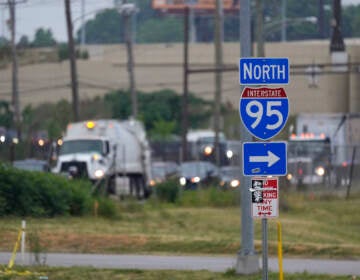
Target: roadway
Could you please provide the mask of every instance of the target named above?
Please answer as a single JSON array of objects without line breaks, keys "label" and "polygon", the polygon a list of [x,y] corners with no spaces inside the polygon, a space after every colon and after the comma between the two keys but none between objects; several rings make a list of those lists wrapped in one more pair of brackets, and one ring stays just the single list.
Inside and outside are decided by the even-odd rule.
[{"label": "roadway", "polygon": [[[98,268],[132,269],[153,270],[206,270],[216,272],[224,272],[236,266],[236,256],[232,257],[220,256],[213,257],[207,256],[170,256],[148,255],[112,255],[90,254],[72,254],[50,253],[40,256],[41,260],[48,266],[64,267],[79,266],[90,266]],[[313,274],[343,275],[360,276],[360,260],[332,260],[310,259],[301,259],[291,258],[283,260],[283,268],[285,273],[298,273],[307,272]],[[22,255],[18,254],[16,260],[16,264],[30,265],[33,261],[34,255],[28,254]],[[278,272],[278,262],[277,258],[269,258],[268,263],[269,271]],[[0,253],[0,264],[7,264],[11,256],[11,253]],[[259,266],[261,267],[261,260],[259,257]]]}]

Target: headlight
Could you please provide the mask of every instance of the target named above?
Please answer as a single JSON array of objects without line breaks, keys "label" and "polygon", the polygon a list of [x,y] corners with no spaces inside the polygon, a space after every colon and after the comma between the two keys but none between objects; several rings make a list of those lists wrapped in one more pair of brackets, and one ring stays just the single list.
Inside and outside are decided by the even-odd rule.
[{"label": "headlight", "polygon": [[325,174],[325,170],[324,167],[320,166],[315,169],[315,173],[319,176],[323,176]]},{"label": "headlight", "polygon": [[100,155],[98,154],[93,154],[91,158],[93,160],[91,161],[96,161],[100,159]]},{"label": "headlight", "polygon": [[204,154],[207,156],[211,155],[213,152],[213,147],[211,146],[206,146],[204,149]]},{"label": "headlight", "polygon": [[186,184],[186,178],[185,177],[181,177],[179,180],[181,186],[187,185]]},{"label": "headlight", "polygon": [[290,173],[288,173],[286,177],[288,181],[289,180],[290,181],[293,177],[294,176]]},{"label": "headlight", "polygon": [[103,170],[99,169],[94,172],[95,177],[99,179],[103,177],[104,177],[105,173]]},{"label": "headlight", "polygon": [[240,185],[240,181],[238,180],[233,180],[230,182],[230,186],[233,188],[235,188],[239,186]]},{"label": "headlight", "polygon": [[231,159],[233,156],[233,151],[231,150],[227,150],[226,155],[228,159]]},{"label": "headlight", "polygon": [[191,182],[193,183],[197,183],[200,182],[200,177],[196,176],[196,177],[191,178]]}]

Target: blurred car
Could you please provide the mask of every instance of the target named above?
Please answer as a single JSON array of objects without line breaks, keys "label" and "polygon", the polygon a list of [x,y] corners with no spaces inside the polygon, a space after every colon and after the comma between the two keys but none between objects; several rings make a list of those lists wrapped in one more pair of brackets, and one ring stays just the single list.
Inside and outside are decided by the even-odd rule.
[{"label": "blurred car", "polygon": [[240,186],[240,179],[242,172],[240,167],[238,166],[225,166],[220,169],[220,187],[225,189],[236,188]]},{"label": "blurred car", "polygon": [[13,162],[13,167],[23,170],[32,171],[41,171],[45,172],[49,171],[49,166],[47,162],[48,161],[33,159],[26,159],[24,160],[18,160]]},{"label": "blurred car", "polygon": [[150,180],[150,186],[154,186],[159,183],[163,182],[170,178],[174,178],[178,176],[179,172],[179,166],[176,162],[170,161],[160,161],[158,162],[153,162],[151,166],[152,178],[151,182]]},{"label": "blurred car", "polygon": [[180,176],[179,181],[181,186],[182,186],[186,189],[196,189],[200,183],[201,186],[208,186],[212,184],[217,184],[219,181],[219,174],[218,170],[216,166],[210,162],[206,161],[191,161],[187,162],[183,162],[180,166]]}]

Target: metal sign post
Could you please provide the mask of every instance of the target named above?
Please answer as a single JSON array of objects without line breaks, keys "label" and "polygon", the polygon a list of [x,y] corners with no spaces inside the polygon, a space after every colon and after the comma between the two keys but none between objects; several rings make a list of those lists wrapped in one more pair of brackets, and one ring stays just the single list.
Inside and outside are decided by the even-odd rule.
[{"label": "metal sign post", "polygon": [[[236,272],[240,274],[250,274],[258,272],[259,268],[259,259],[255,252],[254,243],[254,228],[250,210],[251,204],[251,197],[248,190],[245,188],[240,188],[241,194],[241,248],[237,255]],[[251,18],[250,0],[239,0],[241,8],[239,11],[240,29],[240,35],[241,57],[247,57],[251,56]],[[241,141],[244,142],[251,141],[251,136],[245,127],[240,123],[241,131]],[[241,181],[243,186],[250,186],[250,177],[242,176]]]},{"label": "metal sign post", "polygon": [[277,217],[279,212],[278,208],[278,178],[255,177],[257,178],[252,178],[251,188],[249,189],[252,195],[252,214],[253,218],[262,218],[262,256],[263,280],[268,280],[268,231],[267,220],[268,218]]},{"label": "metal sign post", "polygon": [[263,249],[262,256],[262,265],[263,269],[262,272],[263,276],[263,280],[268,280],[268,235],[267,218],[262,218],[262,245]]},{"label": "metal sign post", "polygon": [[[277,217],[279,212],[278,207],[278,178],[273,178],[272,176],[286,175],[287,169],[286,142],[260,142],[248,143],[243,141],[243,172],[244,176],[264,176],[262,177],[252,178],[250,191],[252,198],[252,218],[262,218],[262,264],[263,280],[268,280],[268,237],[267,218]],[[253,136],[262,140],[267,140],[278,134],[284,127],[288,117],[289,111],[289,104],[284,88],[277,88],[262,87],[260,88],[244,88],[240,99],[239,106],[240,117],[244,126]],[[239,76],[240,84],[247,85],[289,84],[289,62],[287,58],[247,58],[241,57],[239,63]]]}]

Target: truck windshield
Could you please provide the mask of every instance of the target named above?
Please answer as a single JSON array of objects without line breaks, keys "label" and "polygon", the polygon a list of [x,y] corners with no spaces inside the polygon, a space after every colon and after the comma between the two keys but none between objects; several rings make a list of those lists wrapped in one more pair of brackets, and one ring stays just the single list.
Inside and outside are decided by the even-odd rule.
[{"label": "truck windshield", "polygon": [[329,141],[327,139],[323,140],[309,140],[293,141],[289,141],[288,144],[288,158],[303,157],[309,157],[316,161],[317,160],[323,160],[328,158],[331,154],[331,150]]},{"label": "truck windshield", "polygon": [[59,154],[62,155],[68,154],[79,153],[97,152],[101,154],[103,151],[102,145],[102,141],[100,140],[72,140],[68,141],[64,141],[64,142],[60,149]]}]

